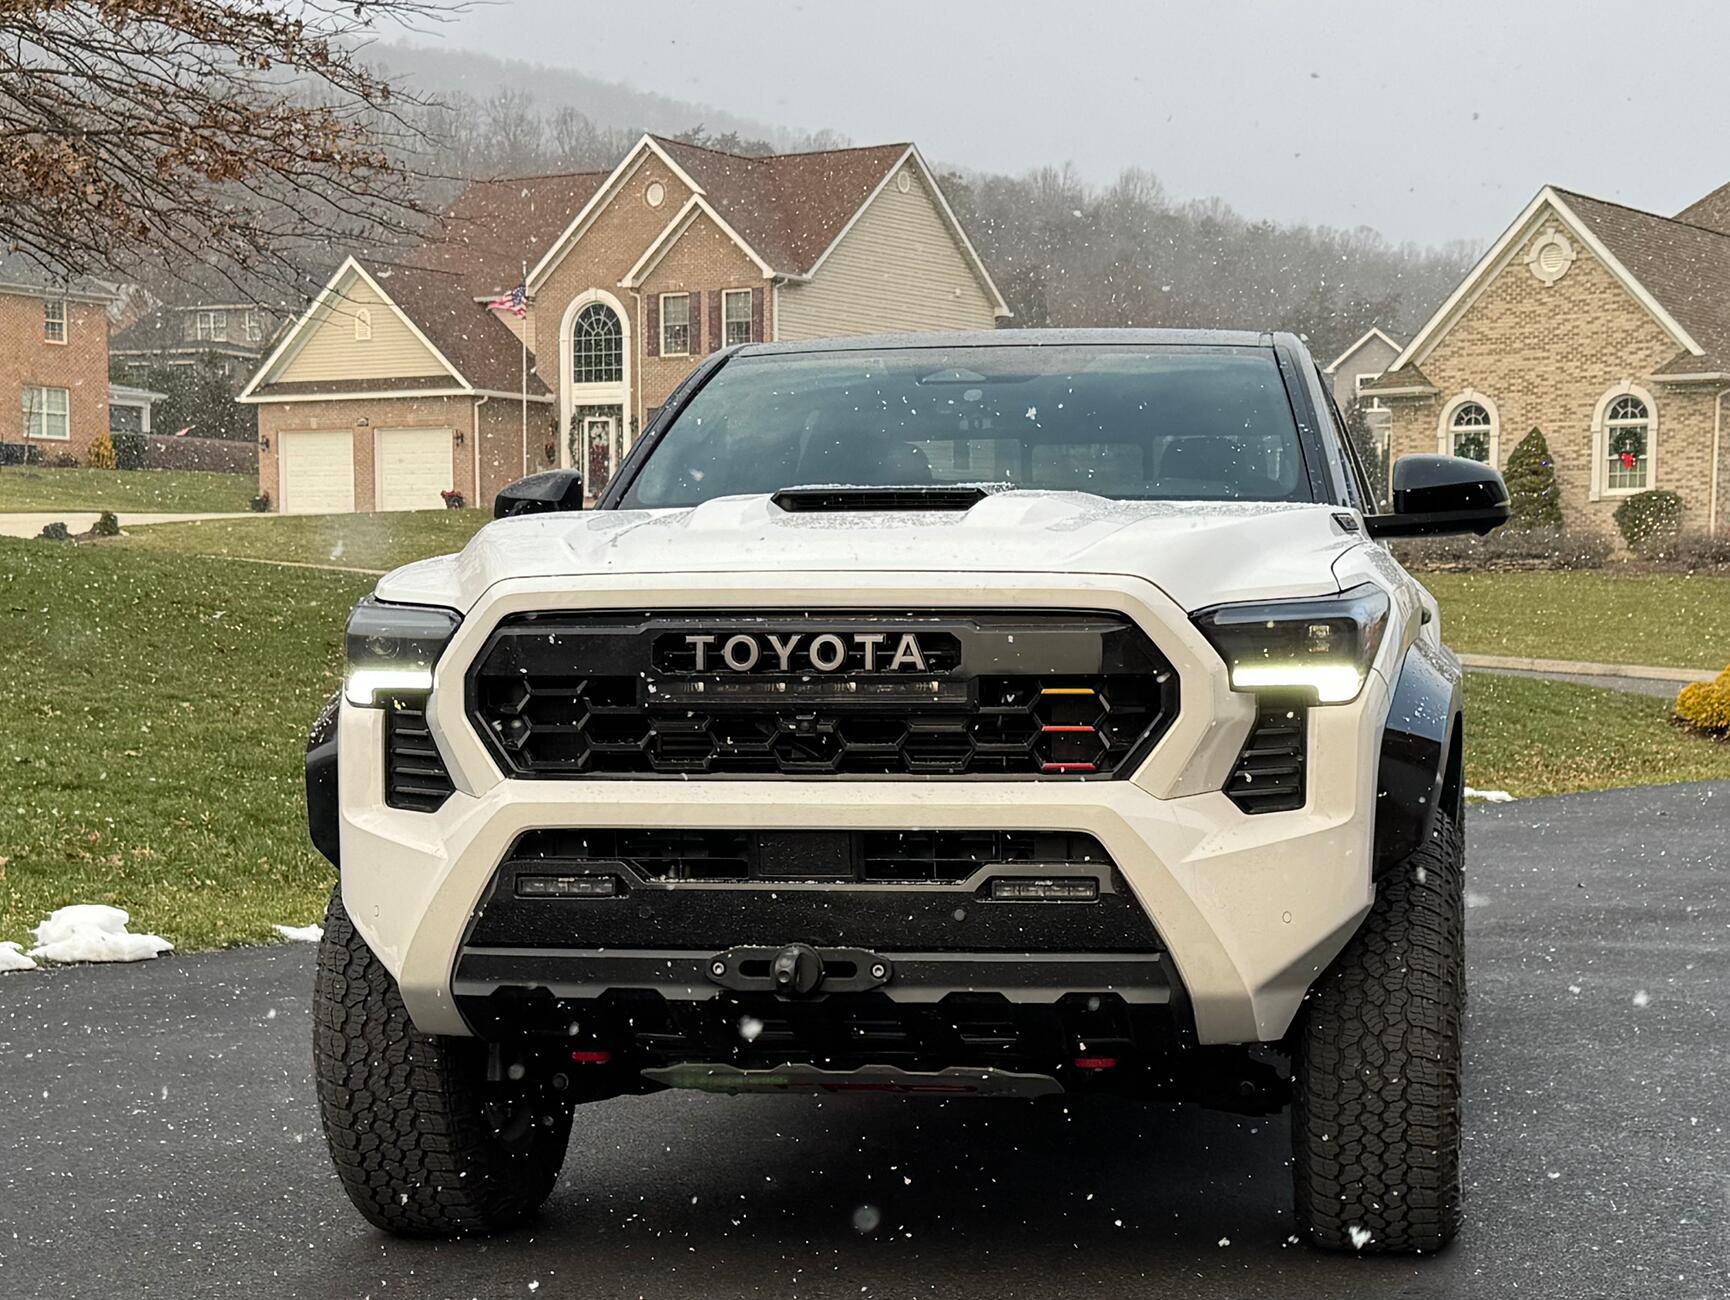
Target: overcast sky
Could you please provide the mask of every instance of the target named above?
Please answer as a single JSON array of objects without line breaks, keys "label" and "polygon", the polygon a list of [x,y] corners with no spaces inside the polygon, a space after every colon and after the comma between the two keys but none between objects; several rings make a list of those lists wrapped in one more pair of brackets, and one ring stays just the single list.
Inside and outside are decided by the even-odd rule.
[{"label": "overcast sky", "polygon": [[433,40],[558,65],[797,128],[834,128],[861,143],[914,139],[932,161],[1010,172],[1071,160],[1089,180],[1106,181],[1127,165],[1148,168],[1178,197],[1220,196],[1247,215],[1375,228],[1394,241],[1489,240],[1546,181],[1668,214],[1730,178],[1729,4],[1561,0],[1454,0],[1450,3],[1230,0],[1061,2],[1020,0],[812,0],[502,0],[438,30]]}]

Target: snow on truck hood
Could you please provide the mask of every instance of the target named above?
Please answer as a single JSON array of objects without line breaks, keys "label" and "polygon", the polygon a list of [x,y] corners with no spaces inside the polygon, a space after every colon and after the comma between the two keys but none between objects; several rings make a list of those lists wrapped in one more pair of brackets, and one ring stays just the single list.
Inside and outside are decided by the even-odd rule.
[{"label": "snow on truck hood", "polygon": [[413,563],[382,578],[377,593],[384,600],[444,605],[466,612],[492,584],[505,579],[700,573],[896,571],[1128,575],[1147,578],[1189,611],[1227,601],[1327,593],[1339,589],[1330,568],[1343,551],[1362,543],[1362,535],[1347,533],[1333,519],[1337,506],[1260,503],[1115,501],[1083,493],[1014,491],[994,494],[966,511],[786,512],[762,495],[720,498],[689,509],[548,513],[495,522],[480,530],[460,554]]}]

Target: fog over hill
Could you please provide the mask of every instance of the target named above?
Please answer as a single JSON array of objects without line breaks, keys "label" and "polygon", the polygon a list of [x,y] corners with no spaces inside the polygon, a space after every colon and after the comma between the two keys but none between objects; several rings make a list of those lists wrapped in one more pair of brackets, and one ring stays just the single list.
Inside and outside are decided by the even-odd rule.
[{"label": "fog over hill", "polygon": [[[1323,363],[1374,324],[1406,338],[1457,283],[1476,251],[1463,243],[1439,247],[1391,242],[1369,229],[1271,222],[1240,213],[1225,198],[1173,196],[1154,173],[1127,167],[1111,185],[1089,184],[1061,159],[1015,177],[974,169],[965,160],[929,157],[1020,325],[1286,328],[1304,334]],[[374,61],[416,94],[437,101],[424,117],[431,140],[429,200],[441,206],[466,179],[610,168],[645,129],[736,152],[755,153],[822,148],[854,143],[828,130],[806,131],[564,70],[455,49],[390,44],[376,48]]]},{"label": "fog over hill", "polygon": [[370,51],[371,61],[404,82],[406,88],[426,97],[443,100],[462,97],[483,102],[506,90],[526,94],[548,115],[560,108],[575,109],[601,128],[675,134],[703,125],[711,132],[766,140],[780,151],[804,146],[812,133],[746,117],[709,105],[699,104],[595,77],[569,67],[554,67],[470,51],[397,42],[377,45]]}]

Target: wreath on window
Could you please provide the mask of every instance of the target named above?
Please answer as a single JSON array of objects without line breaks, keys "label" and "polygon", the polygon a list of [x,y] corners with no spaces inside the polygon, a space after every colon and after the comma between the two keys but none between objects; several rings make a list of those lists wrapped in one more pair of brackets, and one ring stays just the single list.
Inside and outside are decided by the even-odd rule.
[{"label": "wreath on window", "polygon": [[1623,469],[1631,471],[1636,468],[1640,456],[1644,454],[1644,436],[1632,430],[1617,430],[1612,434],[1610,450],[1611,458],[1619,461]]}]

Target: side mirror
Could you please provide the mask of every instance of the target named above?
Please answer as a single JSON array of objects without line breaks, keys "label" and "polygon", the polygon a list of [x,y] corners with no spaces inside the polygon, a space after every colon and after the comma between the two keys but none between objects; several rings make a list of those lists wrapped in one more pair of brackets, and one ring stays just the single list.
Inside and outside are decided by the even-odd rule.
[{"label": "side mirror", "polygon": [[583,505],[583,484],[580,472],[570,469],[559,469],[531,475],[512,483],[499,492],[494,503],[494,518],[498,519],[545,512],[581,510]]},{"label": "side mirror", "polygon": [[1393,513],[1369,516],[1364,520],[1370,537],[1406,537],[1472,533],[1483,536],[1510,519],[1509,495],[1501,474],[1491,466],[1465,458],[1435,455],[1415,455],[1402,458],[1392,467]]}]

